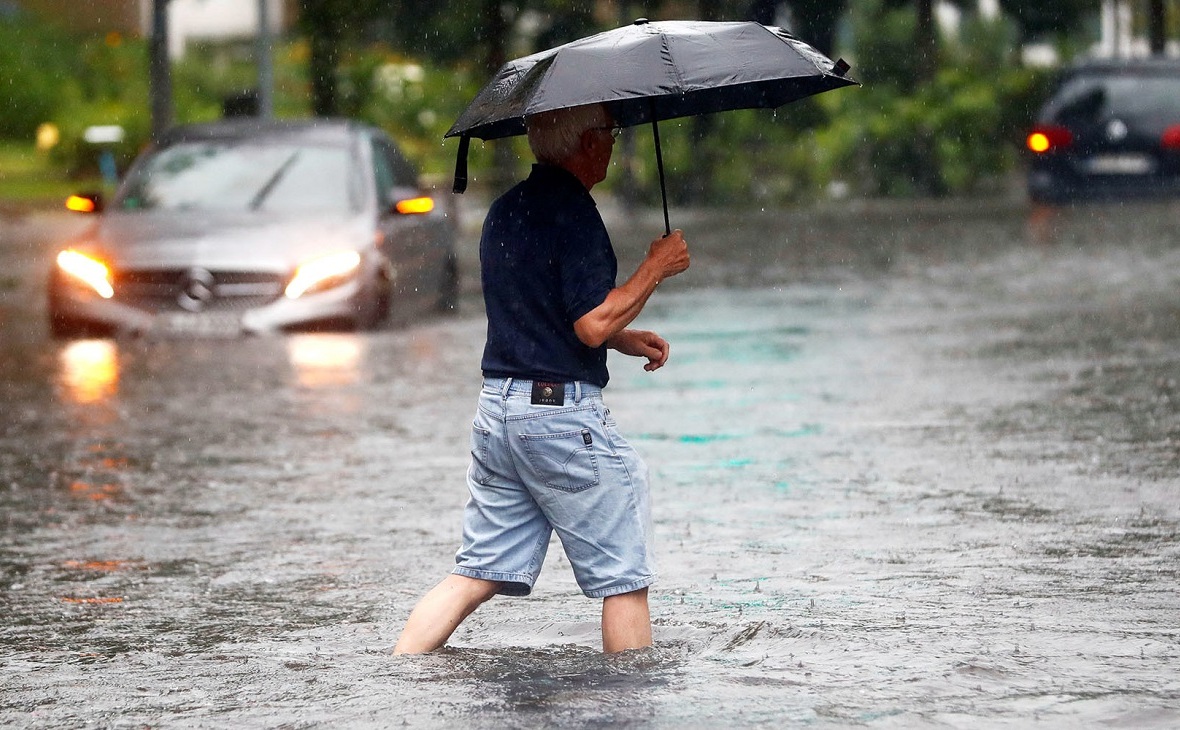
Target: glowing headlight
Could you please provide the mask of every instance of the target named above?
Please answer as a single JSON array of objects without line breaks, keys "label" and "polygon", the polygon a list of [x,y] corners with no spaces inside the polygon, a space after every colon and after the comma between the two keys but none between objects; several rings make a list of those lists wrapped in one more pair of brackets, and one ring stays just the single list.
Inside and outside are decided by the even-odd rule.
[{"label": "glowing headlight", "polygon": [[73,250],[67,250],[59,253],[57,259],[58,268],[91,288],[102,297],[106,299],[113,297],[114,291],[109,279],[110,272],[107,266],[99,261]]},{"label": "glowing headlight", "polygon": [[285,291],[286,298],[296,299],[306,293],[335,286],[351,277],[359,266],[361,261],[360,254],[354,251],[333,254],[308,261],[300,265]]}]

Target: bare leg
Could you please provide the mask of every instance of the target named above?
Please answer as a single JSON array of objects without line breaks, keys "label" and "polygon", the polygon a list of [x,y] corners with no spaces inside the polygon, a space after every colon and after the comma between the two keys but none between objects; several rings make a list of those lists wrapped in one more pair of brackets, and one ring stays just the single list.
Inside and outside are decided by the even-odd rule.
[{"label": "bare leg", "polygon": [[499,590],[501,583],[483,580],[452,574],[429,591],[419,602],[411,613],[394,649],[394,654],[412,654],[429,652],[441,647],[464,619]]},{"label": "bare leg", "polygon": [[648,589],[644,588],[637,591],[608,597],[604,599],[602,613],[602,630],[603,652],[614,653],[626,650],[652,646],[652,637],[648,599]]}]

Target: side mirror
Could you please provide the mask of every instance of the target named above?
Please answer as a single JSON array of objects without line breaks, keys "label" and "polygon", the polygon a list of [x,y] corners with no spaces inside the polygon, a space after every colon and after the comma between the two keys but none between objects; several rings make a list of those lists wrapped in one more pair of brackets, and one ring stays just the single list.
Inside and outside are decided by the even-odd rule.
[{"label": "side mirror", "polygon": [[65,202],[65,207],[69,210],[75,212],[89,214],[101,213],[104,209],[104,199],[102,193],[96,192],[87,192],[70,195]]},{"label": "side mirror", "polygon": [[427,214],[433,211],[435,207],[435,202],[433,198],[411,188],[394,188],[389,194],[389,213],[395,215],[418,215]]}]

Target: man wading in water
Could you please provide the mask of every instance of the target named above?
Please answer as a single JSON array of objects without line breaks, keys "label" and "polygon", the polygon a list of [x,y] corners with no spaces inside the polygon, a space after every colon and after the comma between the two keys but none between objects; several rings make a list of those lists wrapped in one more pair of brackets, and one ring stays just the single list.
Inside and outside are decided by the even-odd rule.
[{"label": "man wading in water", "polygon": [[653,241],[644,261],[624,284],[616,287],[617,263],[608,234],[589,190],[605,178],[618,131],[604,106],[590,105],[542,113],[526,119],[530,147],[538,161],[529,177],[494,202],[484,223],[480,252],[488,331],[482,365],[484,380],[472,433],[472,461],[467,475],[470,497],[464,512],[463,538],[453,573],[426,594],[411,612],[393,653],[424,653],[442,647],[461,622],[492,595],[528,596],[540,572],[552,531],[556,530],[584,595],[602,599],[602,645],[607,653],[652,645],[647,590],[655,578],[650,547],[651,527],[646,465],[620,435],[601,394],[608,381],[607,348],[647,359],[646,371],[662,368],[669,356],[669,344],[654,332],[627,329],[662,280],[687,270],[690,255],[680,230]]}]

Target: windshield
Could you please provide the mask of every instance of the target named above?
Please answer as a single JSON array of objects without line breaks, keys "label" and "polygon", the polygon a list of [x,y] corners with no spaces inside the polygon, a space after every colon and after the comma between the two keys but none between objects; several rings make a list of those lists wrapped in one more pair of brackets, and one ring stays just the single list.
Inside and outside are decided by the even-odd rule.
[{"label": "windshield", "polygon": [[1070,117],[1094,120],[1102,118],[1112,113],[1132,117],[1157,118],[1180,120],[1180,76],[1123,75],[1106,75],[1080,75],[1067,82],[1046,110],[1046,118],[1055,121],[1067,121]]},{"label": "windshield", "polygon": [[343,146],[300,144],[283,141],[268,144],[255,141],[200,141],[175,144],[159,151],[134,170],[116,206],[123,210],[168,210],[302,214],[356,212],[361,206],[361,180],[348,149]]}]

